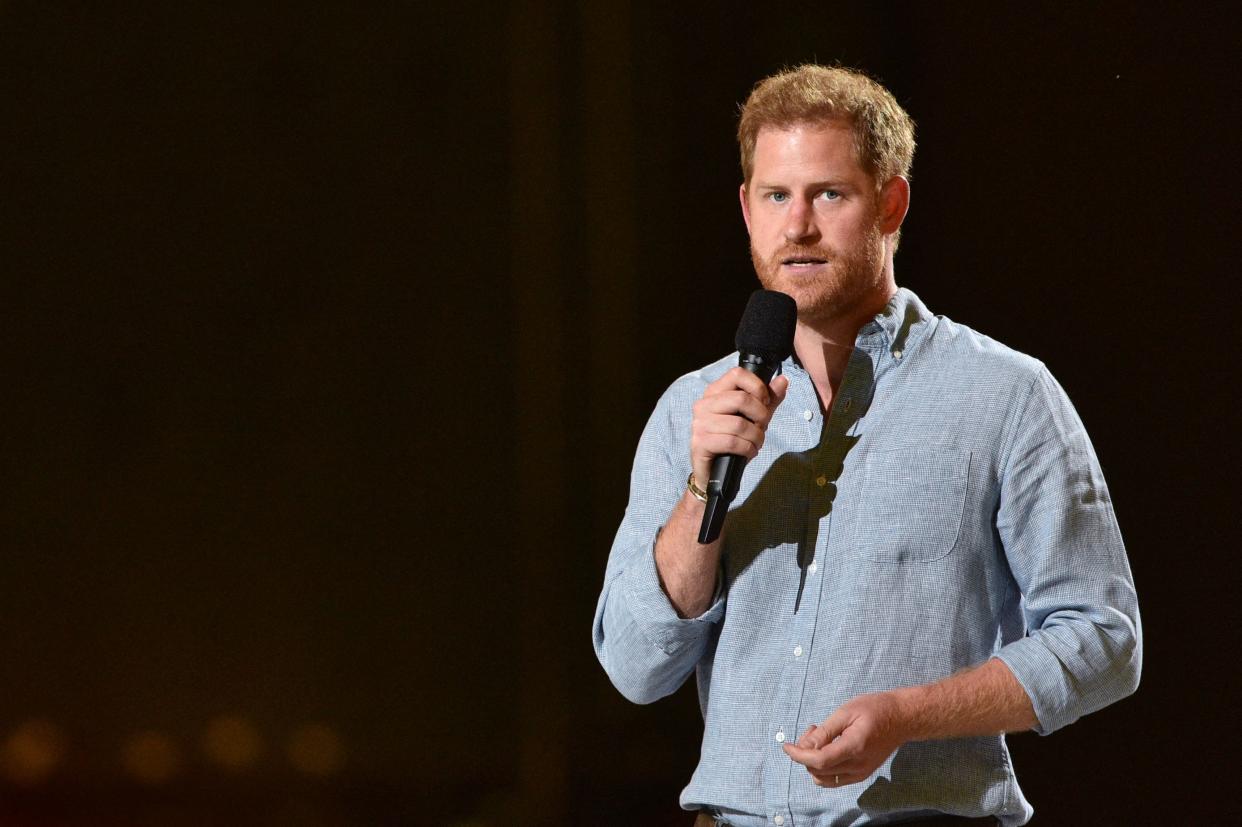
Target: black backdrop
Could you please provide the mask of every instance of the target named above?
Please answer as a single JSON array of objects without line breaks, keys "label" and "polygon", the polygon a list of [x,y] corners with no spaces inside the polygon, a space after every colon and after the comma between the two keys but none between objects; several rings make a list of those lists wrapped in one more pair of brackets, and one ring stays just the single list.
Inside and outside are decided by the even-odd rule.
[{"label": "black backdrop", "polygon": [[[1237,755],[1233,654],[1234,336],[1236,38],[1224,11],[1095,5],[542,3],[344,4],[0,4],[0,351],[8,391],[2,410],[0,633],[0,812],[9,824],[330,824],[685,823],[674,802],[696,759],[699,724],[693,693],[634,708],[612,690],[592,657],[587,633],[609,541],[623,509],[629,457],[650,406],[671,379],[725,352],[752,281],[736,202],[735,108],[758,77],[802,60],[843,61],[883,79],[920,125],[913,194],[896,273],[934,309],[1044,360],[1066,388],[1095,439],[1131,555],[1145,620],[1146,672],[1138,695],[1053,736],[1010,739],[1020,777],[1042,824],[1171,822],[1224,813]],[[227,771],[202,750],[204,728],[221,715],[244,719],[260,744],[246,767]],[[336,735],[336,760],[308,774],[287,757],[289,738],[310,722]],[[125,747],[139,733],[159,733],[170,769],[139,781]]]}]

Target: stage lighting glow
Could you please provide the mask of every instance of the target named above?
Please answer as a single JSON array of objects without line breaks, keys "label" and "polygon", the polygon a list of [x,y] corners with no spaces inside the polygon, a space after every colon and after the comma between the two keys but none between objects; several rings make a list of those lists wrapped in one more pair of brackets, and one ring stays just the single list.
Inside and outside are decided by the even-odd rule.
[{"label": "stage lighting glow", "polygon": [[127,772],[137,780],[145,784],[156,785],[165,783],[173,778],[181,769],[181,756],[178,747],[170,737],[155,731],[145,731],[136,734],[127,740],[122,749],[122,762]]},{"label": "stage lighting glow", "polygon": [[300,727],[292,733],[287,746],[287,755],[292,765],[297,769],[310,775],[325,776],[339,772],[344,760],[344,752],[341,740],[334,730],[324,724],[312,723]]},{"label": "stage lighting glow", "polygon": [[49,722],[41,720],[30,720],[20,725],[4,742],[0,750],[0,769],[8,780],[21,785],[32,785],[41,782],[53,772],[61,762],[66,751],[66,740],[59,728]]},{"label": "stage lighting glow", "polygon": [[209,723],[203,737],[203,751],[212,762],[229,770],[240,771],[250,768],[259,760],[264,748],[263,740],[253,725],[242,717],[220,716]]}]

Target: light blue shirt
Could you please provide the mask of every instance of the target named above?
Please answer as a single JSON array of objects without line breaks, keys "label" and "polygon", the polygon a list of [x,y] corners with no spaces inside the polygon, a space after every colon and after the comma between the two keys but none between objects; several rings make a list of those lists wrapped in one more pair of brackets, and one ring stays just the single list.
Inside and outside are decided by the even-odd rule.
[{"label": "light blue shirt", "polygon": [[1030,698],[1044,735],[1135,691],[1141,668],[1141,627],[1134,584],[1104,478],[1085,430],[1064,392],[1042,364],[944,317],[932,316],[914,293],[901,288],[882,313],[861,330],[826,422],[809,376],[793,358],[782,366],[791,383],[756,459],[749,463],[726,523],[719,599],[699,618],[679,619],[657,580],[654,539],[685,490],[693,404],[709,384],[738,362],[735,354],[677,380],[662,396],[643,434],[633,466],[630,499],[610,556],[594,622],[594,650],[615,686],[632,702],[647,703],[672,694],[694,671],[705,725],[699,763],[680,800],[686,809],[709,809],[738,827],[884,824],[940,812],[970,816],[997,815],[1006,826],[1024,824],[1034,812],[1017,783],[1003,735],[906,743],[866,781],[836,789],[821,788],[781,748],[856,695],[936,681],[995,656],[1010,668]]}]

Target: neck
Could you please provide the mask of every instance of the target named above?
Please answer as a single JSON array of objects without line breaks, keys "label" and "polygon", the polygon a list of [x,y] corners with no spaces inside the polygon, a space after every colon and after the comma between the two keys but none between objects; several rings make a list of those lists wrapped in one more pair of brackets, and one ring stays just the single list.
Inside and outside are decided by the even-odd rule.
[{"label": "neck", "polygon": [[861,302],[850,312],[822,319],[804,321],[800,319],[795,329],[794,350],[799,360],[814,384],[824,413],[830,409],[856,341],[859,330],[881,312],[896,291],[895,285],[890,281],[884,290],[876,292],[870,301]]}]

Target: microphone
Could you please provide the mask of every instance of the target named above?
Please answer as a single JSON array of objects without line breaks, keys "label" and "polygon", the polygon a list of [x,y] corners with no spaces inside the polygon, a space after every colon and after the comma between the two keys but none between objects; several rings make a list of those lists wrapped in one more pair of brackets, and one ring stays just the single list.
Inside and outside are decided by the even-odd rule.
[{"label": "microphone", "polygon": [[[739,366],[761,378],[765,384],[770,383],[781,362],[792,353],[797,314],[796,302],[789,295],[776,291],[760,289],[752,293],[737,329],[735,345],[739,353]],[[699,544],[709,544],[718,538],[729,506],[738,492],[741,475],[747,460],[742,456],[727,454],[714,457],[706,490],[708,498],[698,538]]]}]

